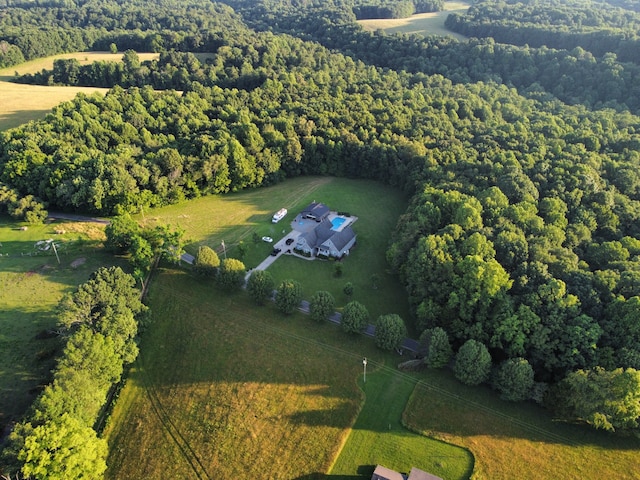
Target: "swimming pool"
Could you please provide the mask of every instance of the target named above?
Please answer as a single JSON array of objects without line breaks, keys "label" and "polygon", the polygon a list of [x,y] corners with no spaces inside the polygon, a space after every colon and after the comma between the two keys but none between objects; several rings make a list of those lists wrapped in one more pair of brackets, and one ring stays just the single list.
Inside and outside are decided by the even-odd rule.
[{"label": "swimming pool", "polygon": [[346,218],[342,217],[335,217],[331,220],[332,226],[331,230],[337,231],[339,230],[346,220]]}]

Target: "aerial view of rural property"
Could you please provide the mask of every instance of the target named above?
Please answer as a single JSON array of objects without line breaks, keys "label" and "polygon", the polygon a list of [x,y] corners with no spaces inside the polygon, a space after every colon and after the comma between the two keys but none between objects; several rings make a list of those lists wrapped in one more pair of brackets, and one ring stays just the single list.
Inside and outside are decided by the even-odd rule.
[{"label": "aerial view of rural property", "polygon": [[640,480],[640,0],[0,0],[0,480],[603,480]]}]

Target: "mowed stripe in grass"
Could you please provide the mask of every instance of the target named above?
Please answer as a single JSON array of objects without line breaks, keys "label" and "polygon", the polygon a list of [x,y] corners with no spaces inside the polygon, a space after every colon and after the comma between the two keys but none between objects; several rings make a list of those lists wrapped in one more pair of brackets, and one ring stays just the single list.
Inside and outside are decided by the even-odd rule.
[{"label": "mowed stripe in grass", "polygon": [[110,448],[108,478],[165,478],[167,473],[186,478],[296,478],[325,472],[342,444],[348,428],[356,417],[363,397],[355,382],[361,368],[361,354],[382,361],[384,357],[375,351],[369,339],[348,336],[332,325],[318,325],[302,314],[284,317],[272,307],[253,307],[244,292],[231,295],[221,294],[212,285],[179,272],[167,271],[154,278],[149,299],[154,311],[152,328],[144,335],[141,356],[124,389],[106,430]]},{"label": "mowed stripe in grass", "polygon": [[[400,472],[409,472],[413,466],[448,480],[468,479],[473,467],[473,458],[468,450],[409,431],[402,425],[402,415],[417,382],[416,378],[383,366],[380,370],[367,374],[366,383],[360,383],[366,396],[366,401],[356,421],[345,445],[331,471],[331,477],[337,476],[347,478],[351,475],[363,475],[363,478],[370,478],[376,465],[380,464]],[[369,362],[369,368],[374,366]]]}]

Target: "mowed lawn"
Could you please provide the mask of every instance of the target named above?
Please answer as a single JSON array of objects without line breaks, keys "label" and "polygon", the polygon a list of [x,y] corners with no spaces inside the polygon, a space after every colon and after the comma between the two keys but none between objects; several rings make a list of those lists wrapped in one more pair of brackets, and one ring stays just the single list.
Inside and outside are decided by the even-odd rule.
[{"label": "mowed lawn", "polygon": [[[118,261],[111,255],[105,254],[99,247],[103,233],[103,227],[82,223],[57,223],[35,226],[29,225],[26,231],[19,229],[24,225],[0,216],[0,352],[0,392],[0,432],[8,423],[21,417],[40,391],[40,386],[50,381],[50,371],[54,365],[55,357],[59,352],[59,342],[57,338],[47,338],[42,333],[56,326],[55,308],[62,296],[87,280],[91,273],[103,265],[111,265]],[[40,251],[35,246],[37,241],[54,239],[58,245],[59,264],[52,250]],[[65,230],[65,234],[55,234],[56,228]]]},{"label": "mowed lawn", "polygon": [[450,36],[462,41],[467,39],[464,36],[451,31],[445,28],[444,23],[447,17],[451,13],[461,13],[466,11],[469,7],[468,2],[460,2],[453,1],[449,2],[445,2],[444,10],[439,12],[417,14],[406,18],[398,19],[373,19],[361,20],[357,22],[366,30],[370,31],[383,30],[387,33],[392,34],[414,34],[426,36],[431,35]]},{"label": "mowed lawn", "polygon": [[[103,88],[91,87],[43,86],[11,83],[9,80],[14,77],[16,72],[21,75],[37,73],[43,69],[52,69],[54,60],[76,58],[82,65],[98,61],[121,61],[122,54],[114,54],[103,52],[78,52],[58,55],[35,60],[11,67],[0,69],[0,131],[15,127],[33,120],[41,119],[55,106],[65,101],[72,100],[80,92],[90,95],[95,92],[106,93],[107,89]],[[158,54],[150,53],[142,53],[138,55],[141,61],[158,58]]]},{"label": "mowed lawn", "polygon": [[[348,212],[360,218],[352,226],[358,236],[356,248],[341,262],[343,274],[339,277],[335,277],[335,261],[310,261],[284,254],[268,269],[278,283],[286,279],[295,279],[302,284],[305,298],[309,299],[318,290],[330,291],[336,299],[338,310],[351,300],[358,300],[368,308],[373,321],[380,314],[396,313],[408,321],[409,311],[406,291],[390,271],[385,255],[390,236],[400,215],[406,210],[407,199],[401,192],[378,182],[325,177],[303,177],[288,180],[275,186],[226,195],[199,198],[182,204],[156,209],[139,216],[137,220],[151,225],[161,223],[184,228],[188,240],[187,251],[195,255],[199,245],[207,245],[215,249],[221,258],[225,256],[221,243],[225,242],[227,255],[241,258],[248,269],[253,268],[268,256],[273,245],[260,241],[254,242],[254,237],[271,236],[276,242],[291,230],[290,223],[301,210],[314,200],[324,203],[333,209]],[[271,223],[272,214],[282,207],[288,208],[289,214],[277,224]],[[342,292],[347,281],[354,285],[353,295],[349,298]],[[247,253],[241,257],[238,247],[242,241]],[[379,276],[378,286],[372,284],[372,275]]]},{"label": "mowed lawn", "polygon": [[367,397],[345,445],[331,471],[330,478],[353,478],[354,474],[369,479],[376,465],[380,464],[400,472],[408,472],[412,467],[416,467],[448,480],[468,479],[473,469],[473,456],[466,450],[448,443],[409,431],[402,423],[403,412],[418,380],[415,375],[409,375],[388,366],[378,366],[369,361],[366,382],[360,381],[360,385]]}]

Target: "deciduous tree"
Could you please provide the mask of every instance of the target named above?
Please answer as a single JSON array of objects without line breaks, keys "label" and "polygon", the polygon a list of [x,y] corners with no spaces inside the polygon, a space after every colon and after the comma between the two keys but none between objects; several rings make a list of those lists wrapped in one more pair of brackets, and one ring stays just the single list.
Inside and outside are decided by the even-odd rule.
[{"label": "deciduous tree", "polygon": [[424,359],[424,363],[431,368],[441,368],[447,365],[453,356],[453,351],[446,331],[440,327],[434,327],[429,333],[427,338],[428,352]]},{"label": "deciduous tree", "polygon": [[326,291],[317,291],[311,298],[309,308],[310,309],[309,314],[312,319],[318,322],[323,322],[327,320],[330,315],[334,313],[335,309],[335,300],[332,294]]},{"label": "deciduous tree", "polygon": [[475,340],[471,339],[464,343],[457,353],[454,368],[454,373],[457,379],[468,385],[477,385],[487,380],[491,370],[491,357],[485,345]]},{"label": "deciduous tree", "polygon": [[275,284],[272,275],[267,270],[254,270],[249,278],[247,285],[247,290],[255,302],[260,305],[264,304],[266,300],[272,297]]},{"label": "deciduous tree", "polygon": [[302,299],[302,288],[299,282],[290,279],[288,280],[284,280],[278,287],[275,302],[277,308],[287,315],[292,314],[299,306]]},{"label": "deciduous tree", "polygon": [[393,350],[399,348],[407,334],[407,330],[403,320],[398,314],[386,314],[378,317],[375,326],[376,327],[374,339],[376,346],[384,350]]},{"label": "deciduous tree", "polygon": [[527,360],[523,358],[513,358],[505,361],[499,366],[494,383],[496,387],[501,394],[501,398],[511,401],[520,401],[529,399],[534,382],[534,374],[533,369]]},{"label": "deciduous tree", "polygon": [[230,290],[240,288],[244,283],[246,268],[243,262],[237,259],[230,258],[222,260],[217,278],[218,283],[224,288]]},{"label": "deciduous tree", "polygon": [[341,324],[343,330],[348,333],[360,333],[365,329],[369,321],[369,313],[366,307],[359,302],[354,300],[348,303],[344,308],[342,313]]}]

